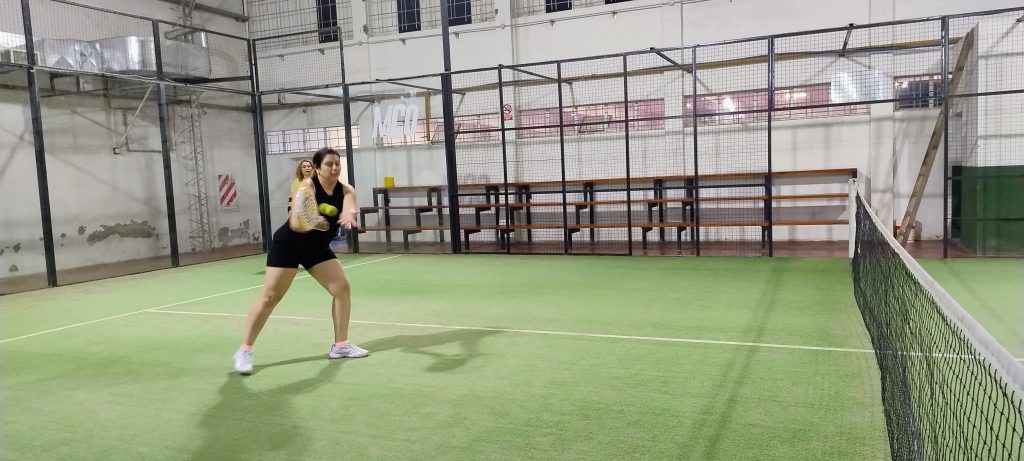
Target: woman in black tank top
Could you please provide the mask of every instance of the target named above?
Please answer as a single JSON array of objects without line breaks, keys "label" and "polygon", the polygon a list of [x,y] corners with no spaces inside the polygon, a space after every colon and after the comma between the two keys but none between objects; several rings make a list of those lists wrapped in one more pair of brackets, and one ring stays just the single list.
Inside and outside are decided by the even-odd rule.
[{"label": "woman in black tank top", "polygon": [[234,369],[244,375],[252,372],[252,346],[273,310],[286,293],[297,273],[300,264],[332,295],[332,316],[334,324],[334,341],[328,353],[329,358],[358,358],[368,356],[368,351],[348,342],[348,331],[351,308],[351,289],[343,267],[330,248],[330,242],[341,228],[350,229],[358,226],[355,190],[351,186],[339,181],[341,156],[335,150],[327,148],[317,151],[313,157],[313,162],[316,172],[312,177],[304,180],[300,186],[313,189],[318,204],[330,204],[341,212],[335,216],[323,215],[331,225],[328,231],[315,230],[303,233],[292,230],[287,221],[274,233],[268,254],[264,285],[261,293],[251,305],[246,323],[245,335],[241,346],[234,356]]}]

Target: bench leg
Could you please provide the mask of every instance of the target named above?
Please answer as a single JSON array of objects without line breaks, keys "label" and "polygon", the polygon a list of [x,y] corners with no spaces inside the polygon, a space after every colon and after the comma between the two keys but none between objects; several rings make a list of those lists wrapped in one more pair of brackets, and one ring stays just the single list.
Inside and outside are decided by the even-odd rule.
[{"label": "bench leg", "polygon": [[[532,221],[531,207],[527,207],[525,210],[526,216],[526,224],[531,227]],[[526,233],[527,231],[527,241],[532,243],[532,229],[527,228]]]},{"label": "bench leg", "polygon": [[[389,207],[391,202],[390,198],[390,194],[389,190],[385,189],[382,193],[382,201],[384,208],[383,210],[384,224],[386,228],[391,228],[391,221],[390,210],[385,207]],[[386,231],[385,234],[386,242],[391,244],[391,236],[390,231]]]},{"label": "bench leg", "polygon": [[[659,179],[654,181],[654,195],[655,199],[665,199],[664,181]],[[665,211],[666,203],[658,203],[658,211],[659,223],[665,223]],[[665,242],[665,227],[658,228],[659,238],[661,242]]]},{"label": "bench leg", "polygon": [[[595,223],[595,206],[590,205],[588,206],[589,224],[593,226]],[[590,230],[590,241],[595,243],[596,239],[595,234],[596,230],[592,226]]]},{"label": "bench leg", "polygon": [[[496,201],[493,209],[494,215],[494,223],[495,227],[500,227],[501,209],[501,205]],[[500,234],[500,230],[496,230],[495,238],[500,240],[501,236]]]},{"label": "bench leg", "polygon": [[[443,208],[437,208],[438,216],[438,227],[442,228],[443,226],[444,217]],[[439,229],[438,231],[439,241],[440,243],[444,243],[444,229]]]}]

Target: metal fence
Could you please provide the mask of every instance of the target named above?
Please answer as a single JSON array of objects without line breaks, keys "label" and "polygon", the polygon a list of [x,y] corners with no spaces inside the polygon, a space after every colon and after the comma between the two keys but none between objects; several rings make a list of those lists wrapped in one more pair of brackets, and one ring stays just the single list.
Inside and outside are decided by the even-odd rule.
[{"label": "metal fence", "polygon": [[254,87],[252,41],[244,37],[62,1],[27,0],[7,3],[0,10],[0,94],[7,103],[4,124],[12,135],[5,138],[5,178],[0,188],[5,196],[23,198],[5,212],[1,256],[5,269],[0,292],[7,293],[262,252],[265,233],[261,229],[260,154],[263,139],[254,123]]},{"label": "metal fence", "polygon": [[[846,180],[866,176],[874,192],[901,190],[887,206],[897,232],[926,253],[947,256],[1022,254],[1024,211],[1007,204],[1022,191],[1020,111],[1024,84],[1013,76],[1024,58],[1024,31],[1019,26],[1021,8],[779,35],[682,48],[648,50],[611,55],[453,72],[453,132],[444,134],[437,107],[401,140],[364,138],[356,150],[356,163],[422,157],[442,161],[437,144],[452,143],[456,154],[455,175],[440,176],[413,167],[388,191],[415,199],[387,210],[388,222],[372,220],[363,239],[385,244],[379,251],[443,251],[580,254],[768,255],[844,253],[848,220]],[[443,202],[448,215],[417,232],[415,204],[436,206],[453,189],[458,203]],[[886,123],[888,148],[894,145],[896,168],[874,165],[870,161]],[[394,107],[384,92],[376,100],[372,91],[361,103],[382,112]],[[402,103],[423,114],[430,99]],[[354,122],[364,129],[380,121],[357,118]],[[382,182],[387,170],[360,177]],[[941,245],[929,246],[928,236],[938,237]],[[404,246],[390,245],[401,234]]]},{"label": "metal fence", "polygon": [[[344,148],[349,178],[359,192],[363,229],[348,238],[349,251],[378,251],[657,255],[772,255],[844,251],[847,232],[846,179],[864,177],[870,192],[906,190],[883,205],[901,237],[913,241],[921,232],[941,238],[936,255],[1022,255],[1024,134],[1020,129],[1024,103],[1024,28],[1019,27],[1022,8],[784,34],[681,48],[656,49],[368,82],[346,81],[343,25],[307,30],[290,25],[280,33],[251,39],[60,1],[27,0],[0,10],[0,56],[5,94],[29,106],[34,164],[20,167],[35,177],[40,207],[27,215],[43,223],[43,240],[31,248],[36,286],[76,280],[79,265],[59,262],[65,223],[55,218],[46,165],[69,141],[57,135],[67,108],[99,95],[124,121],[112,149],[151,151],[162,159],[149,176],[166,184],[147,198],[146,232],[165,236],[165,246],[118,257],[161,267],[224,256],[216,252],[243,233],[250,246],[264,243],[283,207],[268,177],[286,176],[296,159],[322,143]],[[247,199],[254,206],[247,221],[218,228],[212,221],[228,210],[210,184],[234,184],[239,175],[219,175],[204,166],[203,118],[245,123]],[[888,142],[895,167],[870,160]]]}]

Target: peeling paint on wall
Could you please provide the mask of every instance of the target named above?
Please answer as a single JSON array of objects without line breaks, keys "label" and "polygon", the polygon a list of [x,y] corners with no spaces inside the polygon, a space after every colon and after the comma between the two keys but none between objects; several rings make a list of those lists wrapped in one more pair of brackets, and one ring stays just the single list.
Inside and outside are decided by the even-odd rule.
[{"label": "peeling paint on wall", "polygon": [[15,253],[19,253],[21,249],[21,245],[20,243],[16,243],[12,248]]},{"label": "peeling paint on wall", "polygon": [[222,245],[226,245],[236,240],[240,239],[246,242],[250,241],[250,235],[249,231],[250,225],[250,220],[246,220],[240,224],[238,229],[230,229],[227,227],[218,228],[218,240]]},{"label": "peeling paint on wall", "polygon": [[60,238],[64,239],[65,238],[67,237],[67,234],[65,233],[61,233]]},{"label": "peeling paint on wall", "polygon": [[78,235],[80,236],[85,234],[86,230],[86,226],[82,225],[78,227]]},{"label": "peeling paint on wall", "polygon": [[123,238],[151,238],[156,236],[155,228],[147,223],[149,221],[142,221],[140,224],[131,219],[130,223],[125,224],[121,223],[117,223],[113,225],[100,225],[101,229],[88,235],[87,242],[89,245],[93,245],[104,240],[113,235],[116,235]]},{"label": "peeling paint on wall", "polygon": [[11,273],[15,273],[19,271],[19,268],[15,265],[12,264],[8,269],[8,272]]}]

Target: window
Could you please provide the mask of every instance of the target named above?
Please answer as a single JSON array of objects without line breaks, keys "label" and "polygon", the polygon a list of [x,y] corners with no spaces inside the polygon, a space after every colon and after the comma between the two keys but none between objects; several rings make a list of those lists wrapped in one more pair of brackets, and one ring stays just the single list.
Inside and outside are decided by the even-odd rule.
[{"label": "window", "polygon": [[[768,90],[750,90],[744,91],[698,96],[697,101],[698,124],[704,126],[761,122],[767,121],[768,97]],[[775,107],[774,120],[792,120],[825,117],[868,114],[867,105],[854,105],[830,107],[805,107],[830,104],[830,84],[817,84],[775,89]],[[687,97],[687,113],[693,112],[692,97]]]},{"label": "window", "polygon": [[[609,131],[622,133],[625,129],[625,104],[621,102],[564,107],[562,121],[566,126],[565,135],[583,135]],[[517,138],[529,138],[553,136],[559,136],[559,112],[558,108],[524,110],[520,112],[519,128],[538,127],[534,129],[518,130]],[[630,132],[665,129],[665,109],[663,100],[629,101]]]},{"label": "window", "polygon": [[895,78],[895,93],[898,100],[895,104],[895,110],[935,107],[941,107],[944,99],[944,90],[940,75],[926,75],[928,76],[899,77]]},{"label": "window", "polygon": [[[351,0],[246,0],[249,19],[247,23],[249,30],[250,38],[262,38],[285,34],[294,34],[283,37],[255,42],[256,49],[261,53],[301,46],[318,45],[329,42],[336,42],[340,39],[353,39],[353,25]],[[339,37],[337,31],[322,31],[337,26],[341,31]]]},{"label": "window", "polygon": [[[454,129],[457,143],[493,142],[500,141],[501,137],[500,129],[501,125],[499,114],[457,115],[454,119]],[[431,142],[444,142],[445,136],[443,118],[431,119]]]},{"label": "window", "polygon": [[[266,132],[267,155],[303,153],[312,153],[321,148],[326,147],[342,150],[346,148],[344,127],[328,127],[271,131]],[[360,141],[359,126],[352,126],[353,147],[358,147]]]},{"label": "window", "polygon": [[399,33],[413,32],[421,30],[420,5],[419,0],[397,0],[397,11],[399,27]]},{"label": "window", "polygon": [[572,0],[545,0],[545,11],[548,13],[571,10],[572,8]]},{"label": "window", "polygon": [[338,27],[337,8],[336,0],[316,0],[317,10],[316,8],[317,22],[317,26],[319,30],[319,43],[337,42],[339,35],[337,29],[331,30],[323,30]]},{"label": "window", "polygon": [[449,15],[449,26],[453,26],[470,24],[472,23],[471,4],[471,0],[449,0],[448,17]]},{"label": "window", "polygon": [[[496,11],[494,0],[448,0],[448,8],[446,12],[441,10],[440,2],[419,0],[365,0],[366,12],[366,21],[365,32],[370,36],[380,36],[400,34],[408,32],[434,30],[442,28],[441,19],[446,13],[449,19],[448,26],[455,26],[491,22],[495,21]],[[532,0],[540,2],[544,0]]]}]

